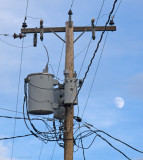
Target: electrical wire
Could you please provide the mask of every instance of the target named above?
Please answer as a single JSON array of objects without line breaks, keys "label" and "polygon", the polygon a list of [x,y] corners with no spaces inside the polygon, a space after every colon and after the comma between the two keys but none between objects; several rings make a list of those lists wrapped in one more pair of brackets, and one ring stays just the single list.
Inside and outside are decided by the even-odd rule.
[{"label": "electrical wire", "polygon": [[57,73],[56,77],[58,77],[60,67],[62,58],[64,46],[65,43],[63,42],[62,48],[60,56],[60,58],[58,66]]},{"label": "electrical wire", "polygon": [[0,36],[12,37],[14,37],[12,35],[8,34],[0,34]]},{"label": "electrical wire", "polygon": [[96,76],[98,71],[101,60],[105,46],[107,40],[108,34],[108,32],[107,32],[104,43],[102,49],[98,62],[94,75],[90,89],[88,94],[86,102],[84,107],[83,112],[81,117],[83,117],[85,110],[87,106],[90,95],[92,90],[95,79]]},{"label": "electrical wire", "polygon": [[20,136],[8,137],[4,138],[0,138],[0,140],[5,140],[12,139],[25,137],[32,136],[32,134],[27,134],[25,135]]},{"label": "electrical wire", "polygon": [[119,4],[116,10],[115,11],[114,16],[113,14],[113,18],[114,18],[121,4],[123,0],[120,0]]},{"label": "electrical wire", "polygon": [[105,0],[103,0],[99,13],[97,19],[95,26],[96,26],[100,17],[100,15],[102,11],[104,4]]},{"label": "electrical wire", "polygon": [[43,140],[42,142],[39,155],[39,160],[41,159],[42,150],[43,148],[43,143],[44,145]]},{"label": "electrical wire", "polygon": [[75,0],[72,0],[71,4],[70,9],[71,10],[73,6]]},{"label": "electrical wire", "polygon": [[27,18],[36,19],[43,19],[41,18],[31,16],[26,16]]},{"label": "electrical wire", "polygon": [[42,43],[44,48],[45,48],[45,50],[47,54],[47,65],[49,65],[49,56],[48,51],[45,45]]},{"label": "electrical wire", "polygon": [[[23,114],[23,112],[16,111],[3,108],[0,107],[0,111],[1,110],[17,113],[16,112],[20,114]],[[35,117],[38,117],[40,119],[41,118],[45,119],[49,121],[53,121],[55,119],[42,117],[41,116],[35,115]],[[13,116],[13,118],[14,118],[14,117]],[[19,116],[19,118],[20,118],[20,117]]]},{"label": "electrical wire", "polygon": [[12,47],[23,49],[21,48],[28,48],[33,46],[34,45],[24,46],[22,47],[18,46],[8,43],[0,38],[0,41]]},{"label": "electrical wire", "polygon": [[29,0],[27,0],[26,9],[24,22],[25,22],[27,15],[29,3]]},{"label": "electrical wire", "polygon": [[[90,45],[92,41],[92,37],[89,42],[87,50],[82,63],[79,73],[78,74],[78,78],[80,74],[82,68],[87,55]],[[97,18],[96,25],[97,25],[101,12],[104,5],[105,0],[103,0],[99,13]]]},{"label": "electrical wire", "polygon": [[[19,96],[20,82],[21,76],[22,65],[23,55],[23,51],[24,39],[23,37],[22,44],[21,56],[20,65],[19,71],[18,82],[17,94],[16,105],[16,110],[15,117],[17,117],[17,110],[18,106]],[[13,137],[15,136],[16,128],[16,120],[15,118],[14,125]],[[12,160],[13,156],[14,144],[14,139],[13,139],[12,146],[11,159]]]},{"label": "electrical wire", "polygon": [[22,112],[11,110],[3,108],[0,107],[0,110],[3,110],[11,112],[15,112],[23,114]]},{"label": "electrical wire", "polygon": [[53,158],[55,151],[56,146],[56,142],[55,142],[52,154],[51,159],[52,160],[53,160]]},{"label": "electrical wire", "polygon": [[[98,132],[102,133],[115,140],[119,142],[132,149],[138,152],[143,154],[143,151],[137,149],[122,141],[112,136],[104,131],[98,129],[92,125],[87,123],[87,122],[84,123],[85,127],[86,127],[92,131],[92,132],[96,133],[96,135],[100,137],[101,138],[103,138],[103,141],[104,140],[110,145],[107,141],[107,139],[106,141],[103,137],[101,137],[102,136],[97,133],[97,132]],[[97,130],[93,130],[89,127],[92,127],[96,129]],[[126,156],[126,158],[127,158],[127,157]]]},{"label": "electrical wire", "polygon": [[92,41],[92,38],[91,38],[88,44],[88,46],[84,57],[82,63],[77,77],[79,78],[82,68],[86,58],[88,51]]},{"label": "electrical wire", "polygon": [[101,42],[103,38],[103,36],[106,30],[107,25],[109,22],[112,14],[115,8],[115,6],[117,2],[117,0],[115,0],[113,4],[113,6],[108,18],[108,19],[105,25],[105,28],[100,37],[100,39],[97,44],[97,46],[94,52],[89,64],[86,72],[85,73],[85,74],[82,80],[83,80],[83,82],[81,86],[78,91],[77,95],[78,95],[85,80],[89,71],[95,57],[95,55],[97,52]]},{"label": "electrical wire", "polygon": [[[84,146],[83,145],[83,141],[81,137],[81,143],[83,154],[83,156],[84,160],[86,160],[85,155]],[[81,135],[80,127],[80,125],[79,123],[79,129]]]},{"label": "electrical wire", "polygon": [[104,131],[100,130],[97,130],[97,132],[99,132],[103,133],[113,139],[121,143],[134,150],[140,153],[143,153],[143,151],[141,151],[135,148],[124,142],[110,135]]},{"label": "electrical wire", "polygon": [[129,160],[131,160],[127,155],[120,150],[115,147],[107,140],[100,135],[95,132],[98,137],[99,137],[106,142],[114,149],[116,150]]},{"label": "electrical wire", "polygon": [[[46,67],[50,66],[53,73],[54,76],[55,74],[54,70],[52,66],[49,62],[50,62],[48,51],[45,45],[42,43],[42,44],[46,51],[48,60],[47,63]],[[64,80],[59,79],[56,75],[55,77],[56,79],[62,81]],[[44,89],[44,88],[43,87],[43,89]]]}]

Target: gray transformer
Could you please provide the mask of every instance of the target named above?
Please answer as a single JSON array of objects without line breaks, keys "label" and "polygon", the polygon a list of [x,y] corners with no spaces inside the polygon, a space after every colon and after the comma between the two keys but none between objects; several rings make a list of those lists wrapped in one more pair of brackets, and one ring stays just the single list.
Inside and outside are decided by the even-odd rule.
[{"label": "gray transformer", "polygon": [[46,73],[34,73],[27,76],[28,84],[28,112],[31,114],[41,115],[52,114],[54,111],[54,93],[53,89],[54,83],[54,76],[52,74]]},{"label": "gray transformer", "polygon": [[[29,74],[25,80],[25,84],[27,87],[26,83],[28,83],[28,111],[30,114],[41,115],[46,115],[54,113],[54,118],[61,120],[65,118],[65,105],[76,105],[77,103],[77,96],[76,98],[77,92],[77,80],[76,78],[72,78],[66,77],[64,84],[59,84],[59,82],[53,78],[55,77],[53,76],[55,75],[47,73],[44,69],[44,73],[37,73]],[[27,93],[27,91],[25,88],[25,92]],[[58,85],[57,86],[57,87],[54,86]]]}]

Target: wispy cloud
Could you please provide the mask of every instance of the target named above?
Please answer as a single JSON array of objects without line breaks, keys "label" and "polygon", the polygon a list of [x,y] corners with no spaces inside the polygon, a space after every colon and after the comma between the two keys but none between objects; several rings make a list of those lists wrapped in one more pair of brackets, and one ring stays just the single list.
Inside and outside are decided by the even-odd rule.
[{"label": "wispy cloud", "polygon": [[[0,160],[10,160],[10,150],[9,146],[4,145],[1,141],[0,144]],[[12,160],[17,160],[15,158]]]}]

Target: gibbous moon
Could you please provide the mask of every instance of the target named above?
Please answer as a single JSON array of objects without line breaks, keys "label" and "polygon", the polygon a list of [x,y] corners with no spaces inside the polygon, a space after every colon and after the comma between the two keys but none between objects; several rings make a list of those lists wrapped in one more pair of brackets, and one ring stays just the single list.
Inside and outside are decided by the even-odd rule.
[{"label": "gibbous moon", "polygon": [[119,97],[115,97],[114,101],[117,108],[122,109],[124,106],[124,102],[123,98]]}]

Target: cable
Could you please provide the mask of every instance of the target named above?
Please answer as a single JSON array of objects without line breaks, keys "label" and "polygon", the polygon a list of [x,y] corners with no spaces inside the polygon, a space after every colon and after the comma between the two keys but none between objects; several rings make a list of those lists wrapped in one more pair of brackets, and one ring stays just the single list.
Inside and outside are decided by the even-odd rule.
[{"label": "cable", "polygon": [[102,49],[99,59],[96,70],[95,71],[94,75],[91,86],[89,91],[85,105],[84,110],[83,108],[83,112],[81,117],[83,117],[85,110],[87,106],[90,95],[91,91],[92,90],[95,79],[96,76],[98,71],[101,60],[103,53],[106,42],[108,36],[108,32],[107,32],[104,43]]},{"label": "cable", "polygon": [[36,19],[41,19],[43,18],[39,18],[30,16],[26,16],[27,18]]},{"label": "cable", "polygon": [[0,36],[12,37],[12,35],[8,34],[0,34]]},{"label": "cable", "polygon": [[105,0],[103,0],[99,13],[97,19],[95,26],[96,26],[100,17],[100,15],[102,11],[104,4]]},{"label": "cable", "polygon": [[20,136],[8,137],[4,138],[0,138],[0,140],[5,140],[18,138],[27,137],[32,135],[33,134],[28,134],[26,135]]},{"label": "cable", "polygon": [[[143,151],[141,151],[137,149],[122,141],[112,136],[104,131],[98,129],[92,125],[87,123],[86,121],[84,125],[88,128],[93,132],[95,133],[96,131],[96,135],[98,131],[99,132],[103,133],[109,137],[121,143],[134,150],[140,153],[143,153]],[[90,127],[92,127],[96,129],[94,132]],[[88,126],[87,127],[87,125],[88,125]]]},{"label": "cable", "polygon": [[72,0],[70,8],[70,11],[72,9],[74,2],[74,0]]},{"label": "cable", "polygon": [[83,59],[82,65],[81,66],[77,77],[79,78],[82,68],[86,58],[88,51],[92,41],[92,38],[91,38],[88,44],[88,45],[85,55]]},{"label": "cable", "polygon": [[97,130],[98,133],[98,131],[103,133],[110,137],[111,138],[123,144],[136,151],[140,153],[143,153],[143,151],[141,151],[133,147],[122,141],[112,136],[105,132],[101,130]]},{"label": "cable", "polygon": [[[97,52],[101,42],[104,34],[106,30],[106,27],[110,20],[111,14],[113,13],[117,0],[115,0],[111,11],[109,15],[108,19],[105,25],[105,29],[102,33],[100,37],[100,40],[99,40],[96,48],[90,61],[90,65],[89,63],[86,73],[85,71],[85,74],[83,78],[83,81],[82,86],[84,82],[86,78],[92,64],[95,57],[95,55]],[[81,90],[82,85],[78,91],[78,94],[80,90]]]},{"label": "cable", "polygon": [[[16,112],[20,114],[23,114],[23,112],[16,111],[3,108],[0,107],[0,110],[3,110],[16,113]],[[38,119],[42,118],[45,119],[49,121],[53,121],[53,119],[51,118],[47,118],[36,115],[34,116],[39,117],[41,117]],[[17,118],[21,118],[19,117],[14,117]],[[14,118],[13,116],[12,118]],[[6,117],[6,116],[5,115],[5,117]],[[24,119],[24,118],[23,117],[23,119]],[[32,119],[31,118],[31,120],[32,120]]]},{"label": "cable", "polygon": [[[87,50],[82,63],[80,70],[78,74],[78,78],[79,76],[84,63],[86,57],[91,43],[92,39],[92,37],[89,42]],[[97,18],[96,25],[97,25],[101,12],[104,4],[105,0],[103,0],[103,2],[100,10]]]},{"label": "cable", "polygon": [[[82,147],[83,155],[84,160],[86,160],[85,155],[83,144],[82,137],[81,139],[81,143]],[[79,129],[81,135],[80,127],[80,125],[79,123]]]},{"label": "cable", "polygon": [[[3,108],[0,107],[0,110],[3,110],[11,112],[16,112],[16,111]],[[18,113],[24,114],[22,112],[18,112],[17,110],[17,114]]]},{"label": "cable", "polygon": [[120,150],[113,146],[108,140],[104,138],[99,134],[98,135],[97,130],[94,131],[89,127],[85,125],[87,128],[88,128],[99,137],[107,143],[114,149],[120,153],[129,160],[131,160],[127,155]]},{"label": "cable", "polygon": [[100,135],[95,132],[98,137],[99,137],[106,142],[114,149],[116,150],[129,160],[131,160],[127,155],[120,150],[115,147],[107,140]]},{"label": "cable", "polygon": [[26,9],[24,22],[25,22],[27,15],[28,8],[29,2],[29,0],[27,0]]},{"label": "cable", "polygon": [[[24,41],[24,37],[22,41],[22,46],[21,55],[20,66],[18,80],[18,84],[17,95],[16,106],[16,110],[15,117],[17,117],[17,111],[18,105],[19,93],[20,85],[21,71],[22,67],[23,53],[23,49]],[[13,139],[12,146],[11,159],[12,160],[13,156],[14,143],[14,139]],[[15,118],[14,126],[13,137],[15,136],[16,126],[16,120]]]},{"label": "cable", "polygon": [[59,64],[58,65],[57,73],[56,77],[58,77],[59,69],[60,69],[61,61],[62,58],[64,45],[66,43],[63,42],[62,48],[60,56]]},{"label": "cable", "polygon": [[53,158],[56,146],[56,142],[55,142],[52,154],[51,159],[52,160],[53,160]]},{"label": "cable", "polygon": [[123,0],[120,0],[120,2],[116,10],[115,11],[115,12],[113,16],[113,18],[114,18],[121,4]]},{"label": "cable", "polygon": [[0,38],[0,41],[12,47],[23,49],[21,48],[28,48],[34,46],[32,45],[27,46],[23,47],[25,46],[22,47],[18,46],[8,43]]},{"label": "cable", "polygon": [[42,43],[44,48],[45,48],[47,55],[47,65],[49,65],[49,56],[48,51],[45,45]]},{"label": "cable", "polygon": [[43,146],[43,140],[42,143],[39,156],[39,160],[41,159],[41,157]]}]

